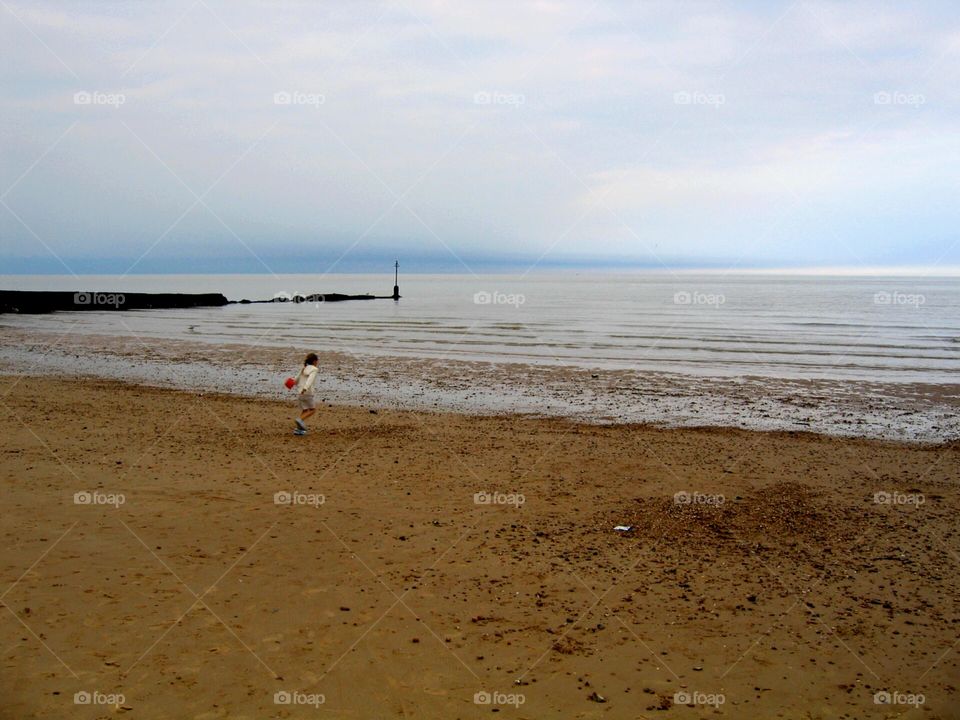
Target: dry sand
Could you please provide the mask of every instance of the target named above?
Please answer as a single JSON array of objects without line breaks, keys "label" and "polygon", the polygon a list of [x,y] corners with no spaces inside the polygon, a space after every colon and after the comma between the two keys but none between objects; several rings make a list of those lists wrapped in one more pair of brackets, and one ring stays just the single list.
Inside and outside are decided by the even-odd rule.
[{"label": "dry sand", "polygon": [[[102,381],[0,378],[3,466],[0,718],[482,718],[813,718],[960,718],[960,537],[958,533],[958,444],[924,447],[791,433],[580,425],[567,421],[323,407],[306,438],[291,435],[292,404],[153,389]],[[306,504],[275,504],[275,493],[296,491]],[[479,492],[501,493],[506,504],[476,504]],[[96,500],[123,504],[75,504],[77,492],[97,493]],[[294,701],[319,704],[275,704],[276,692],[298,693]],[[73,702],[77,692],[98,693],[89,707]],[[876,705],[877,692],[889,692],[896,704]]]}]

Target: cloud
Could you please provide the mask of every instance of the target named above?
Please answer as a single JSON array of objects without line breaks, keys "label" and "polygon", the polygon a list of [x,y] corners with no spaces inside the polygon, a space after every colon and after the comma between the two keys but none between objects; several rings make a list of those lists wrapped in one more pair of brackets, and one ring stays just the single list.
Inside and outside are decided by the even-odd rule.
[{"label": "cloud", "polygon": [[[53,251],[93,257],[149,252],[186,258],[202,244],[223,253],[326,251],[355,244],[359,252],[393,244],[443,253],[628,254],[645,261],[658,246],[676,256],[742,257],[755,226],[779,228],[764,236],[763,258],[794,258],[802,234],[840,232],[864,261],[878,261],[877,246],[931,261],[951,247],[948,230],[959,219],[951,204],[923,201],[943,196],[959,156],[954,127],[958,22],[945,3],[907,9],[898,3],[622,2],[492,2],[456,7],[437,0],[408,0],[402,3],[216,2],[106,6],[100,3],[12,3],[0,15],[0,36],[13,60],[0,73],[8,91],[0,99],[0,193],[28,171],[4,200]],[[49,255],[17,218],[0,206],[1,256]],[[76,91],[124,94],[122,107],[77,106]],[[889,217],[890,198],[901,198],[895,218]],[[307,100],[277,103],[278,92]],[[50,146],[75,122],[74,129],[49,153]],[[809,243],[826,257],[831,247]]]}]

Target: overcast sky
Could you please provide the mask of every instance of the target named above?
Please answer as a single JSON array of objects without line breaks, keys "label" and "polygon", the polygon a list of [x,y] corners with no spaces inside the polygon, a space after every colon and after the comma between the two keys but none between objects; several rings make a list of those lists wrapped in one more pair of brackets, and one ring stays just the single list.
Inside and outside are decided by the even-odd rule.
[{"label": "overcast sky", "polygon": [[955,0],[944,2],[722,2],[403,1],[391,2],[69,2],[0,1],[0,257],[6,272],[316,271],[369,269],[400,257],[412,269],[483,269],[507,261],[520,267],[599,262],[646,265],[775,266],[960,265],[960,101],[960,15]]}]

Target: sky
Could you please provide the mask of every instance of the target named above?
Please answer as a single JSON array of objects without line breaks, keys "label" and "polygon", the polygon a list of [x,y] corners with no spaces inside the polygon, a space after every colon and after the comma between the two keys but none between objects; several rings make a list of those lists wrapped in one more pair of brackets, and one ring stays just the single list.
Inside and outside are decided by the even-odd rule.
[{"label": "sky", "polygon": [[136,3],[38,0],[0,2],[0,273],[351,272],[389,268],[397,257],[409,270],[456,272],[586,266],[698,268],[960,266],[960,101],[960,15],[955,2],[676,0],[658,2],[397,0],[384,2],[189,1]]}]

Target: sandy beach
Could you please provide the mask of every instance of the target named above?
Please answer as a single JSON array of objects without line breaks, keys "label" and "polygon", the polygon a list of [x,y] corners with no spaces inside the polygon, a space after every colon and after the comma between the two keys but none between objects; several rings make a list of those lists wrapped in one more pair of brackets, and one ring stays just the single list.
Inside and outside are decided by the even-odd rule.
[{"label": "sandy beach", "polygon": [[402,412],[379,407],[322,406],[307,437],[290,435],[293,404],[152,388],[105,381],[7,376],[2,378],[2,674],[3,718],[301,718],[478,718],[595,718],[721,717],[793,718],[959,718],[960,539],[957,533],[958,443],[924,446],[781,432],[579,424],[564,420]]},{"label": "sandy beach", "polygon": [[956,95],[960,26],[957,3],[576,1],[488,2],[129,2],[0,0],[5,82],[0,106],[0,720],[705,720],[960,720],[960,221]]}]

